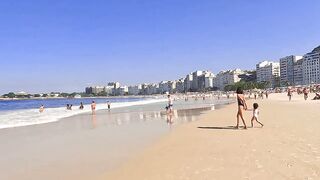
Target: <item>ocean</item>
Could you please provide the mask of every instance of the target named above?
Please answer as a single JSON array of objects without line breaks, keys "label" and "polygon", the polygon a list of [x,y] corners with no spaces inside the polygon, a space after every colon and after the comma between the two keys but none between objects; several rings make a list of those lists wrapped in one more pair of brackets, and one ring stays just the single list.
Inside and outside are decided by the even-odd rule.
[{"label": "ocean", "polygon": [[[61,119],[83,113],[87,113],[91,111],[90,105],[93,100],[97,103],[97,110],[107,109],[107,101],[111,102],[112,109],[131,106],[148,104],[153,103],[166,101],[163,99],[141,98],[81,98],[79,99],[43,99],[21,100],[8,100],[0,101],[0,129],[5,128],[9,128],[23,126],[46,123],[53,122],[57,121]],[[67,104],[73,104],[73,110],[71,111],[66,109]],[[39,107],[44,104],[45,110],[43,113],[39,113]],[[84,109],[80,111],[79,106],[81,102],[84,104]]]}]

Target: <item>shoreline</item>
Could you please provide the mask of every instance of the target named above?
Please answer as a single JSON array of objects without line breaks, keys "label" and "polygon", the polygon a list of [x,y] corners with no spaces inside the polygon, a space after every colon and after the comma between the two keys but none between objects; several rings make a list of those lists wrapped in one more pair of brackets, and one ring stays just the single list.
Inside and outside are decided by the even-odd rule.
[{"label": "shoreline", "polygon": [[204,111],[210,109],[180,110],[175,111],[172,122],[168,122],[168,118],[162,105],[151,104],[144,106],[135,106],[125,110],[115,109],[110,113],[105,110],[97,111],[97,115],[93,116],[89,113],[74,116],[66,118],[60,121],[32,126],[28,126],[17,128],[0,129],[0,139],[5,145],[0,149],[0,153],[7,156],[0,156],[0,179],[31,179],[35,180],[77,179],[81,180],[92,179],[107,172],[115,170],[123,164],[158,140],[162,137],[175,131],[176,127],[198,120],[199,115]]},{"label": "shoreline", "polygon": [[[0,114],[0,118],[7,121],[6,125],[3,121],[0,126],[0,130],[2,129],[17,128],[27,126],[31,126],[35,125],[51,123],[61,121],[69,117],[86,114],[91,114],[90,104],[84,104],[85,109],[81,110],[77,109],[71,110],[66,110],[64,106],[58,107],[47,108],[43,113],[38,113],[38,109],[34,108],[30,109],[20,109],[9,111],[2,111],[2,114]],[[145,105],[152,104],[160,103],[165,101],[165,99],[142,99],[138,101],[126,102],[113,102],[113,109],[117,109],[128,108],[135,106]],[[106,110],[108,106],[101,106],[105,103],[97,103],[97,107],[96,112]],[[23,116],[23,118],[20,117],[20,122],[22,119],[23,123],[19,122],[21,124],[10,124],[12,120],[17,121],[14,116]],[[24,118],[33,118],[32,121],[25,121]],[[28,116],[25,115],[28,114]]]},{"label": "shoreline", "polygon": [[[179,126],[171,133],[166,135],[115,171],[107,173],[98,179],[166,180],[181,179],[221,179],[225,180],[242,179],[320,179],[320,133],[317,128],[320,124],[317,120],[320,115],[319,109],[320,105],[320,101],[304,101],[302,96],[295,95],[290,103],[285,94],[271,94],[268,99],[260,100],[255,101],[261,105],[261,120],[265,127],[245,130],[237,130],[232,127],[236,125],[236,104],[228,105],[224,108],[210,112],[202,116],[200,120]],[[248,126],[249,124],[251,112],[245,112],[245,119]],[[248,100],[250,107],[255,100]]]},{"label": "shoreline", "polygon": [[58,97],[42,97],[24,98],[0,98],[0,101],[9,101],[30,100],[39,100],[62,99],[100,99],[98,98],[105,99],[122,99],[129,98],[127,99],[134,98],[154,98],[156,99],[162,96],[158,95],[160,96],[154,96],[150,95],[152,96],[100,96],[86,97],[76,98]]}]

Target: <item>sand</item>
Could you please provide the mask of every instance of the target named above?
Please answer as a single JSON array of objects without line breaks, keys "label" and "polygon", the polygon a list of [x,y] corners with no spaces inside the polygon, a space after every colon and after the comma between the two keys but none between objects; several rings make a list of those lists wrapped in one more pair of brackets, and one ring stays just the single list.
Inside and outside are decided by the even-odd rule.
[{"label": "sand", "polygon": [[56,122],[14,128],[0,129],[0,180],[92,180],[101,175],[107,172],[112,171],[138,154],[151,144],[155,142],[165,134],[171,132],[172,128],[181,124],[196,121],[203,112],[211,110],[210,104],[217,103],[215,100],[202,101],[185,103],[175,102],[175,114],[172,118],[173,124],[168,123],[168,118],[164,110],[166,102],[143,105],[114,109],[110,111],[104,110],[98,111],[94,117],[90,112],[66,118]]},{"label": "sand", "polygon": [[[305,180],[320,179],[320,133],[319,129],[320,125],[320,101],[304,101],[302,96],[295,95],[290,103],[285,94],[271,94],[268,100],[257,100],[260,106],[260,120],[266,125],[261,129],[256,123],[256,128],[250,128],[247,130],[236,130],[232,128],[236,123],[235,117],[237,108],[235,104],[229,105],[224,108],[206,114],[201,117],[201,120],[179,126],[143,151],[141,154],[133,158],[116,170],[102,176],[101,179],[112,180],[124,180],[128,179],[133,180],[176,180],[183,179],[206,180],[219,179],[223,180],[246,179],[257,179],[261,180],[268,179],[301,179]],[[246,112],[245,117],[247,124],[250,125],[251,112]],[[252,100],[247,103],[251,104],[255,101]]]}]

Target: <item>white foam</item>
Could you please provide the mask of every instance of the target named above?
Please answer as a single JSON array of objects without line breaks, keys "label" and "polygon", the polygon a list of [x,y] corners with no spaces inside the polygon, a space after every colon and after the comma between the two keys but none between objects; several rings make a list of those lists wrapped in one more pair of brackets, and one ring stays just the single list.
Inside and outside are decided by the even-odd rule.
[{"label": "white foam", "polygon": [[[59,121],[60,119],[72,116],[83,113],[91,112],[90,105],[85,105],[83,110],[79,110],[78,107],[74,107],[74,110],[71,111],[66,109],[65,107],[53,108],[46,108],[43,113],[39,113],[39,109],[17,110],[0,112],[0,129],[18,127],[31,125],[47,123]],[[139,105],[143,105],[166,101],[166,99],[147,99],[149,100],[144,100],[132,102],[126,102],[112,103],[112,109],[126,107]],[[97,104],[96,110],[100,110],[107,109],[107,104]]]}]

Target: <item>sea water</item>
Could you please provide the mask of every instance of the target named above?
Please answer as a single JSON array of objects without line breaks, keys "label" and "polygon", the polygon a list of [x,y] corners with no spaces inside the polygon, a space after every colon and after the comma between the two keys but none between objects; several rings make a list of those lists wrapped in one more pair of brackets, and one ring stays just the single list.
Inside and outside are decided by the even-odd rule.
[{"label": "sea water", "polygon": [[[82,113],[87,113],[91,111],[90,105],[93,100],[98,104],[96,110],[100,110],[107,109],[107,104],[108,100],[111,103],[112,109],[124,107],[128,107],[132,106],[149,104],[154,103],[166,101],[166,99],[146,98],[81,98],[79,99],[50,99],[16,100],[8,100],[0,101],[0,129],[5,128],[9,128],[23,126],[46,123],[53,122],[60,120],[60,119],[76,115]],[[43,113],[39,113],[39,106],[44,105],[45,109]],[[67,110],[66,107],[67,104],[73,104],[72,110]],[[84,104],[84,109],[80,111],[79,106],[81,102]]]}]

